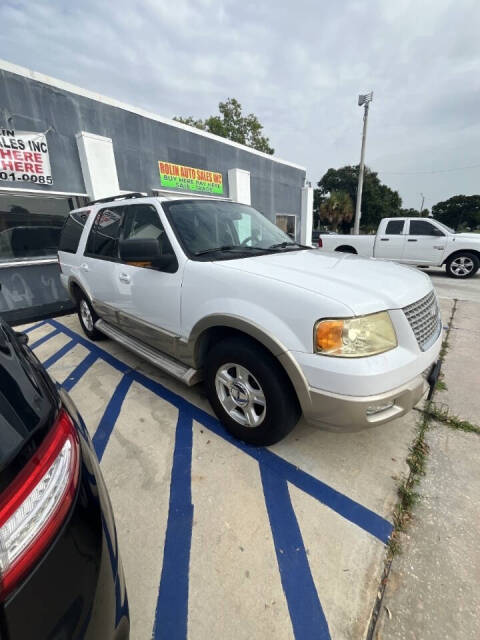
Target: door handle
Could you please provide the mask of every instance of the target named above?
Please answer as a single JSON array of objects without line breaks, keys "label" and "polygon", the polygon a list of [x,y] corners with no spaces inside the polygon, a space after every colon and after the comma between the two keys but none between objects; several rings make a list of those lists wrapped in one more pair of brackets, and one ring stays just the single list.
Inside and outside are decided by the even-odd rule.
[{"label": "door handle", "polygon": [[81,269],[86,272],[90,271],[89,270],[88,264],[84,263],[81,264]]},{"label": "door handle", "polygon": [[391,239],[387,238],[382,238],[379,240],[384,241],[388,241]]},{"label": "door handle", "polygon": [[419,240],[415,239],[408,239],[408,242],[416,242]]},{"label": "door handle", "polygon": [[119,276],[119,280],[124,283],[129,284],[130,282],[130,277],[126,274],[125,273],[121,273]]}]

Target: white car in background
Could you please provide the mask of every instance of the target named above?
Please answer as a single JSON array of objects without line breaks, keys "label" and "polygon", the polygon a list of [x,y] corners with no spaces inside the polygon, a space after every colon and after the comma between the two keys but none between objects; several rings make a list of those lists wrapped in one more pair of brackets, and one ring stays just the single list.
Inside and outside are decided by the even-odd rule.
[{"label": "white car in background", "polygon": [[454,278],[466,278],[474,276],[480,266],[480,234],[470,233],[458,233],[434,219],[433,218],[385,218],[381,220],[376,235],[321,235],[318,244],[319,248],[332,251],[351,253],[366,257],[371,257],[395,261],[418,266],[445,266],[447,274]]},{"label": "white car in background", "polygon": [[353,430],[383,424],[409,411],[427,390],[427,378],[433,384],[438,371],[437,360],[441,344],[442,324],[432,282],[426,275],[395,264],[367,260],[351,255],[327,253],[299,245],[251,206],[206,198],[157,198],[132,196],[98,201],[71,213],[62,232],[59,254],[62,281],[78,306],[80,322],[87,336],[93,340],[109,336],[189,386],[203,380],[208,397],[218,418],[233,435],[256,446],[275,443],[292,430],[302,413],[313,424],[340,430]]}]

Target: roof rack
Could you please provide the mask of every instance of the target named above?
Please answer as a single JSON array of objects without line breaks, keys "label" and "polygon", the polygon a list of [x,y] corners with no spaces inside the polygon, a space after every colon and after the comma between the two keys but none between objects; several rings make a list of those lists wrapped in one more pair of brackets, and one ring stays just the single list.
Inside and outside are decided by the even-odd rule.
[{"label": "roof rack", "polygon": [[131,199],[145,197],[145,195],[141,193],[137,192],[130,192],[132,193],[121,194],[114,196],[107,197],[100,199],[90,201],[84,206],[90,206],[94,204],[101,203],[106,203],[117,200],[122,199]]}]

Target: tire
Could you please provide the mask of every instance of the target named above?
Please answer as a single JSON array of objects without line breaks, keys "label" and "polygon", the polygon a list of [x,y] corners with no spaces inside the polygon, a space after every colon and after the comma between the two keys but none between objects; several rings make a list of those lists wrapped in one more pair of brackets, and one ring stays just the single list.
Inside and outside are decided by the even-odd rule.
[{"label": "tire", "polygon": [[446,272],[450,277],[458,279],[465,279],[473,276],[478,270],[480,266],[480,260],[476,254],[468,252],[459,252],[449,258],[446,263]]},{"label": "tire", "polygon": [[84,293],[80,291],[77,296],[78,311],[77,312],[80,323],[85,334],[90,340],[97,341],[105,338],[104,334],[103,334],[94,327],[95,323],[99,318],[93,309],[88,299]]},{"label": "tire", "polygon": [[280,441],[294,428],[301,414],[298,400],[287,376],[275,358],[261,346],[245,338],[226,338],[214,346],[207,356],[205,371],[205,384],[207,396],[217,416],[224,426],[235,437],[255,446],[268,446]]}]

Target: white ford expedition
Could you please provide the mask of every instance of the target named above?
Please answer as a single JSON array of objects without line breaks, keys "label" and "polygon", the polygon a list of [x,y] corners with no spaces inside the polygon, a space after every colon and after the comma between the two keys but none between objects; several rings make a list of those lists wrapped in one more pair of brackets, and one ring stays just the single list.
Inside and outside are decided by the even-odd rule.
[{"label": "white ford expedition", "polygon": [[475,275],[480,266],[480,234],[472,233],[458,233],[432,218],[416,218],[385,218],[381,220],[376,235],[321,235],[318,246],[329,251],[352,253],[364,256],[396,261],[417,266],[445,266],[449,277],[464,279]]},{"label": "white ford expedition", "polygon": [[141,197],[131,196],[99,201],[72,212],[63,229],[59,251],[62,281],[78,307],[79,319],[85,333],[92,341],[107,335],[190,386],[203,380],[211,406],[224,425],[236,437],[259,446],[275,443],[292,430],[302,413],[309,422],[335,429],[353,430],[384,423],[409,411],[427,390],[426,379],[433,383],[441,341],[441,321],[436,297],[429,276],[396,264],[363,259],[353,255],[326,253],[299,245],[256,210],[243,204],[211,199]]}]

